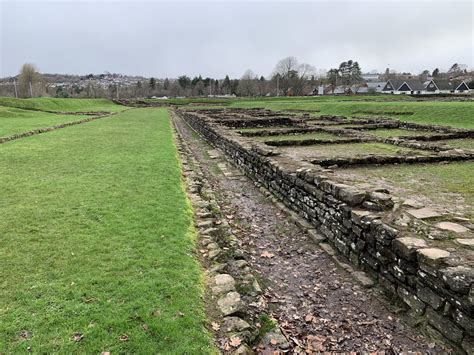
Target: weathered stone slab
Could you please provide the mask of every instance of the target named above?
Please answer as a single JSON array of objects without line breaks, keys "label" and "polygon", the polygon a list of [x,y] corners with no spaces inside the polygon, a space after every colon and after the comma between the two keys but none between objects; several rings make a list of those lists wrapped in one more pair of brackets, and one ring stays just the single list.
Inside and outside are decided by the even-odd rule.
[{"label": "weathered stone slab", "polygon": [[422,239],[413,237],[404,237],[398,238],[393,240],[392,245],[395,252],[399,255],[409,260],[415,259],[417,249],[426,247],[427,246],[426,242]]},{"label": "weathered stone slab", "polygon": [[458,243],[458,244],[472,248],[474,248],[474,238],[457,238],[459,239],[455,239],[456,243]]},{"label": "weathered stone slab", "polygon": [[408,207],[415,208],[420,208],[424,207],[424,204],[421,202],[414,199],[406,199],[403,203],[403,205]]},{"label": "weathered stone slab", "polygon": [[427,207],[423,207],[425,208],[407,210],[407,213],[416,218],[421,219],[427,219],[432,218],[439,217],[443,216],[443,214],[433,209]]},{"label": "weathered stone slab", "polygon": [[465,227],[457,223],[449,222],[440,222],[436,224],[436,227],[441,229],[451,231],[457,233],[463,233],[468,232],[468,228]]},{"label": "weathered stone slab", "polygon": [[443,260],[449,257],[450,256],[450,252],[441,249],[435,248],[423,248],[425,249],[421,249],[417,250],[418,256],[420,262],[425,263],[431,266],[437,266],[441,264]]}]

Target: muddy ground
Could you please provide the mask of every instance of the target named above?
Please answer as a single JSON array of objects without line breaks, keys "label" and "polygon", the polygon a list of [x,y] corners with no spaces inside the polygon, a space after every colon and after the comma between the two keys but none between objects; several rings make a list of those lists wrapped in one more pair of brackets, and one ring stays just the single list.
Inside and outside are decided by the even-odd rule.
[{"label": "muddy ground", "polygon": [[[176,123],[181,135],[188,143],[218,199],[219,204],[242,248],[246,259],[260,281],[268,307],[268,315],[276,320],[292,346],[288,353],[305,352],[370,352],[383,351],[387,354],[406,352],[438,353],[448,350],[421,336],[419,332],[405,323],[409,318],[399,305],[385,298],[377,288],[367,289],[359,283],[312,240],[308,234],[294,223],[266,196],[250,180],[243,176],[221,156],[213,159],[207,154],[212,148],[180,118],[176,117]],[[270,344],[256,348],[257,352],[273,354]],[[218,167],[226,163],[226,176]]]}]

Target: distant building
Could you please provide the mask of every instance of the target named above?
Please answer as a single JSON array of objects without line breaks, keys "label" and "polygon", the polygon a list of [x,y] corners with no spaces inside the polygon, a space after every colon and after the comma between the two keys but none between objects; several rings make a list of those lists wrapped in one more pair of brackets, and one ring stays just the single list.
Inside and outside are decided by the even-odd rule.
[{"label": "distant building", "polygon": [[376,73],[363,73],[361,76],[364,81],[369,82],[376,82],[380,81],[380,74]]},{"label": "distant building", "polygon": [[424,82],[414,79],[399,80],[391,79],[386,82],[386,83],[382,90],[382,93],[401,94],[421,95],[426,94],[435,94],[458,93],[466,93],[470,92],[468,85],[464,81],[448,80],[431,80]]},{"label": "distant building", "polygon": [[403,80],[389,79],[382,90],[383,93],[404,94],[423,94],[426,87],[424,83],[418,80],[414,79],[401,79]]},{"label": "distant building", "polygon": [[444,93],[460,93],[469,92],[470,90],[466,82],[459,80],[431,80],[427,82],[426,89],[427,93],[431,94]]},{"label": "distant building", "polygon": [[371,92],[381,93],[386,83],[385,81],[374,81],[372,82],[367,82],[367,92]]}]

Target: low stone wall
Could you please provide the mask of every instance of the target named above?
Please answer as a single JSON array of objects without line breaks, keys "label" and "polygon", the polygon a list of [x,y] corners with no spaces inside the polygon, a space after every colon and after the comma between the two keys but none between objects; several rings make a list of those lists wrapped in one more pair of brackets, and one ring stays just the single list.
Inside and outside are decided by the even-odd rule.
[{"label": "low stone wall", "polygon": [[255,147],[225,135],[225,130],[218,126],[205,117],[188,112],[178,111],[180,115],[212,144],[222,150],[246,175],[262,184],[290,208],[296,211],[318,229],[337,250],[354,264],[366,271],[382,286],[409,306],[413,316],[435,336],[439,336],[456,348],[459,353],[474,353],[474,289],[473,285],[474,269],[448,251],[430,247],[426,241],[409,234],[405,234],[383,222],[383,210],[393,206],[389,197],[382,192],[367,193],[345,185],[335,183],[322,173],[313,171],[308,168],[292,171],[281,166],[270,156],[266,156]]}]

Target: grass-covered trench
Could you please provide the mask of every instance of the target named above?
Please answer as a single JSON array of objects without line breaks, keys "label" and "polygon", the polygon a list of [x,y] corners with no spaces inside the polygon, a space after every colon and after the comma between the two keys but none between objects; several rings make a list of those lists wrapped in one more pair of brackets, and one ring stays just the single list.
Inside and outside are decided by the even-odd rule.
[{"label": "grass-covered trench", "polygon": [[134,109],[111,117],[0,145],[0,353],[19,353],[28,349],[34,353],[163,353],[179,353],[200,354],[213,352],[210,337],[204,326],[205,322],[201,271],[194,254],[194,236],[191,209],[182,186],[180,168],[167,111],[163,109]]}]

